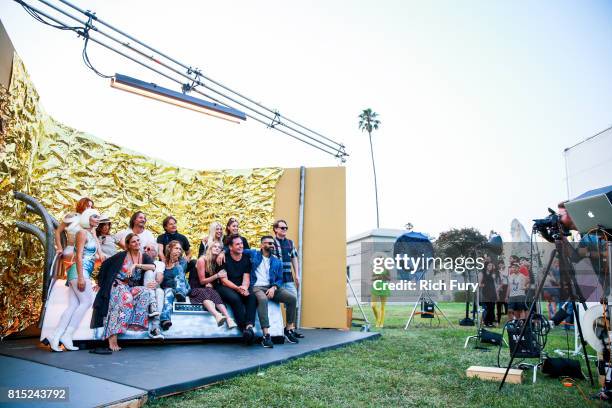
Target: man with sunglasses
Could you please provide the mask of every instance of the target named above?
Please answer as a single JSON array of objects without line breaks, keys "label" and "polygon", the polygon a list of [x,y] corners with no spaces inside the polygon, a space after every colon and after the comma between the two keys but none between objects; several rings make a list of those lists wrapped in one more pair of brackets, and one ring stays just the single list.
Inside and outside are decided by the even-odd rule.
[{"label": "man with sunglasses", "polygon": [[250,256],[252,266],[250,283],[251,287],[251,292],[257,297],[257,310],[261,327],[264,335],[262,341],[262,346],[266,348],[272,348],[273,344],[269,333],[268,300],[285,304],[286,312],[287,325],[284,331],[285,340],[294,344],[299,342],[294,333],[296,314],[296,297],[289,291],[281,287],[283,283],[283,274],[281,261],[272,255],[274,248],[274,237],[268,235],[261,238],[261,242],[260,251],[250,250],[244,250],[244,253]]},{"label": "man with sunglasses", "polygon": [[[288,226],[286,220],[280,219],[273,223],[274,234],[275,234],[273,255],[282,261],[283,271],[283,283],[282,287],[290,292],[298,299],[299,278],[300,274],[299,267],[297,250],[295,248],[293,241],[287,238]],[[293,330],[293,335],[298,338],[305,337],[300,333]]]}]

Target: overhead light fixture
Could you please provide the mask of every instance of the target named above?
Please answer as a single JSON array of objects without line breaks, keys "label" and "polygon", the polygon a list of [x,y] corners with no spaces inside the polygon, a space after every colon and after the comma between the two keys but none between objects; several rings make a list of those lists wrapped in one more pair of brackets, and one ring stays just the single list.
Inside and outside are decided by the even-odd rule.
[{"label": "overhead light fixture", "polygon": [[246,114],[241,111],[212,102],[207,101],[165,88],[152,83],[148,83],[131,77],[119,74],[115,74],[111,79],[111,87],[140,95],[178,106],[237,123],[246,120]]}]

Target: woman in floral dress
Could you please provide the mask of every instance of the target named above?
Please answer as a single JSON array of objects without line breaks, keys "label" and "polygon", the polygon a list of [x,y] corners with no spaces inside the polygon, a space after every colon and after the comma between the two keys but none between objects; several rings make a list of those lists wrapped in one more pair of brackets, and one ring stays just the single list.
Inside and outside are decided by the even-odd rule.
[{"label": "woman in floral dress", "polygon": [[121,252],[107,259],[103,264],[100,271],[100,289],[94,302],[94,309],[92,317],[92,327],[104,327],[103,338],[109,340],[109,348],[113,351],[121,350],[117,342],[117,335],[124,333],[131,328],[140,328],[146,330],[149,325],[149,317],[153,317],[151,313],[160,314],[156,311],[150,312],[149,305],[156,301],[144,286],[144,271],[156,269],[153,261],[148,255],[141,253],[139,237],[135,234],[128,234],[125,240],[127,244],[127,251]]}]

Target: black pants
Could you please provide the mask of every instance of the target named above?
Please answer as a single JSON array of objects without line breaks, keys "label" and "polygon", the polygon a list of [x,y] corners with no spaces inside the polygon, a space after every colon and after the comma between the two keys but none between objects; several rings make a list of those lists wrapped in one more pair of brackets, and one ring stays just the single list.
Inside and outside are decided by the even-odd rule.
[{"label": "black pants", "polygon": [[484,310],[483,313],[483,320],[485,325],[490,325],[494,323],[495,321],[495,302],[481,302],[481,307],[482,305]]},{"label": "black pants", "polygon": [[257,305],[257,301],[255,296],[252,292],[247,297],[241,295],[237,292],[225,286],[220,285],[216,287],[216,289],[226,305],[230,306],[233,312],[235,320],[239,328],[242,330],[248,325],[255,325],[255,317]]}]

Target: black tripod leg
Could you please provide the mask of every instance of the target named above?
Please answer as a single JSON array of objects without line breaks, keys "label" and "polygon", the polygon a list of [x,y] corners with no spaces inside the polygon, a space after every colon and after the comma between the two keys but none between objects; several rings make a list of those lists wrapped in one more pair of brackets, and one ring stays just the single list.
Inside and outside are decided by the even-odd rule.
[{"label": "black tripod leg", "polygon": [[549,261],[543,275],[540,283],[537,289],[534,300],[531,304],[528,315],[525,321],[511,354],[511,358],[502,380],[498,389],[501,390],[507,378],[510,369],[514,360],[522,339],[525,333],[527,327],[531,322],[534,312],[536,303],[540,297],[544,286],[544,283],[550,270],[552,263],[555,258],[557,253],[557,248],[551,254]]},{"label": "black tripod leg", "polygon": [[579,336],[581,343],[584,355],[585,361],[588,371],[591,386],[593,386],[594,382],[590,364],[588,357],[587,346],[586,342],[584,339],[578,311],[575,301],[572,301],[573,311],[574,311],[575,323],[578,330]]}]

